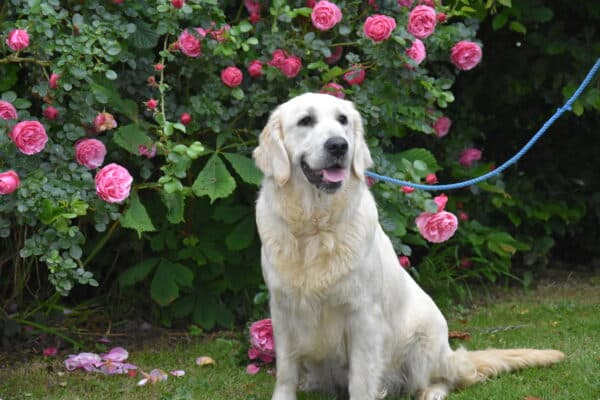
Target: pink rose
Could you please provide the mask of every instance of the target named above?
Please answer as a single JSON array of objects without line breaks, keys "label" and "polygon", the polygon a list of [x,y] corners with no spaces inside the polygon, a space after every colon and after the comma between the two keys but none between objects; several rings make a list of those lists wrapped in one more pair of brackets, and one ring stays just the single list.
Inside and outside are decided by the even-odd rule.
[{"label": "pink rose", "polygon": [[444,13],[437,13],[436,16],[437,23],[442,23],[446,22],[447,18],[447,15]]},{"label": "pink rose", "polygon": [[261,18],[260,13],[251,13],[248,19],[250,23],[255,24],[259,22]]},{"label": "pink rose", "polygon": [[316,0],[306,0],[306,7],[310,8],[314,8],[316,4]]},{"label": "pink rose", "polygon": [[156,144],[153,144],[150,148],[144,145],[139,145],[138,148],[138,152],[140,156],[144,156],[150,159],[156,156]]},{"label": "pink rose", "polygon": [[102,165],[107,152],[105,145],[100,140],[94,139],[83,139],[78,141],[74,144],[75,152],[75,158],[78,164],[82,165],[89,169],[95,169]]},{"label": "pink rose", "polygon": [[158,100],[152,98],[145,102],[146,107],[150,110],[154,110],[157,108],[158,104]]},{"label": "pink rose", "polygon": [[49,106],[44,109],[43,114],[48,120],[54,120],[58,117],[59,113],[57,109],[56,108],[52,106]]},{"label": "pink rose", "polygon": [[278,49],[274,51],[272,55],[272,59],[268,62],[268,65],[278,68],[280,68],[283,64],[288,56],[286,52],[280,49]]},{"label": "pink rose", "polygon": [[342,86],[336,83],[332,82],[330,82],[322,87],[320,91],[320,93],[328,94],[338,98],[343,99],[345,96],[345,94]]},{"label": "pink rose", "polygon": [[408,186],[402,186],[401,189],[403,193],[408,194],[413,193],[415,190],[415,188]]},{"label": "pink rose", "polygon": [[24,121],[15,125],[9,135],[11,139],[22,153],[29,155],[35,154],[41,152],[44,148],[48,139],[44,126],[39,121]]},{"label": "pink rose", "polygon": [[398,259],[400,264],[403,268],[408,269],[411,265],[411,263],[409,257],[405,256],[400,256]]},{"label": "pink rose", "polygon": [[408,22],[407,31],[417,38],[422,39],[429,37],[435,30],[437,20],[435,11],[432,7],[424,5],[419,5],[410,12]]},{"label": "pink rose", "polygon": [[298,75],[302,67],[302,61],[299,57],[295,56],[291,56],[286,58],[280,68],[279,68],[284,75],[289,78],[292,78]]},{"label": "pink rose", "polygon": [[467,148],[462,151],[460,155],[459,162],[462,166],[466,168],[470,168],[475,160],[476,161],[477,161],[481,159],[482,153],[481,151],[475,148]]},{"label": "pink rose", "polygon": [[94,120],[94,127],[96,132],[99,133],[108,130],[113,129],[117,127],[117,123],[112,114],[106,112],[102,112],[97,115]]},{"label": "pink rose", "polygon": [[342,13],[340,9],[337,5],[326,0],[320,0],[314,7],[311,14],[311,19],[314,26],[319,30],[326,31],[331,29],[342,20]]},{"label": "pink rose", "polygon": [[154,68],[154,70],[159,72],[164,70],[165,67],[164,64],[160,63],[156,63],[158,64],[155,64],[153,68]]},{"label": "pink rose", "polygon": [[438,183],[438,179],[436,175],[437,174],[431,173],[426,175],[425,180],[427,184],[434,184]]},{"label": "pink rose", "polygon": [[465,71],[470,70],[476,66],[481,60],[482,56],[482,51],[481,47],[477,44],[473,42],[467,41],[460,41],[453,46],[451,50],[451,60],[454,65],[458,68]]},{"label": "pink rose", "polygon": [[343,78],[348,84],[353,85],[361,85],[365,78],[365,70],[359,66],[355,65],[350,68],[350,70],[345,73],[344,72]]},{"label": "pink rose", "polygon": [[9,194],[15,191],[20,185],[20,180],[18,175],[14,170],[10,170],[0,173],[0,195],[4,195]]},{"label": "pink rose", "polygon": [[219,29],[210,31],[210,34],[212,38],[221,43],[225,41],[226,39],[225,32],[228,32],[230,29],[230,25],[227,24],[225,25]]},{"label": "pink rose", "polygon": [[251,325],[249,329],[250,335],[250,339],[251,343],[254,348],[262,353],[272,357],[276,356],[275,355],[275,349],[274,344],[272,323],[271,319],[264,319],[255,322]]},{"label": "pink rose", "polygon": [[61,76],[55,73],[52,73],[49,79],[49,88],[53,89],[57,88],[58,85],[58,81],[60,77]]},{"label": "pink rose", "polygon": [[444,116],[443,116],[439,118],[438,118],[433,125],[434,130],[435,130],[436,137],[441,138],[447,135],[452,124],[452,122],[448,117]]},{"label": "pink rose", "polygon": [[173,7],[177,9],[181,9],[182,8],[184,4],[184,0],[172,0],[171,3]]},{"label": "pink rose", "polygon": [[110,203],[116,203],[124,201],[129,196],[133,179],[127,170],[123,167],[115,163],[111,163],[102,168],[95,176],[96,191],[99,197]]},{"label": "pink rose", "polygon": [[8,35],[6,42],[10,49],[14,51],[19,51],[29,46],[30,40],[28,33],[22,29],[13,29]]},{"label": "pink rose", "polygon": [[251,61],[248,67],[248,72],[251,77],[258,77],[262,75],[262,70],[263,64],[261,61],[257,60],[252,60],[254,61]]},{"label": "pink rose", "polygon": [[369,38],[376,42],[380,42],[386,40],[390,37],[392,32],[396,27],[396,22],[394,18],[384,15],[379,14],[375,14],[367,18],[364,24],[363,30],[365,35]]},{"label": "pink rose", "polygon": [[183,113],[182,113],[180,117],[180,121],[182,124],[187,126],[192,121],[192,117],[189,113],[185,112]]},{"label": "pink rose", "polygon": [[260,13],[260,11],[261,5],[259,1],[253,0],[244,0],[244,4],[249,14]]},{"label": "pink rose", "polygon": [[14,106],[9,102],[0,100],[0,119],[8,120],[15,119],[15,121],[18,117],[17,112]]},{"label": "pink rose", "polygon": [[273,356],[268,355],[262,352],[254,347],[251,347],[248,351],[248,355],[249,359],[253,360],[258,359],[262,360],[264,362],[268,363],[273,361],[274,360]]},{"label": "pink rose", "polygon": [[224,84],[229,87],[232,88],[239,86],[243,80],[243,75],[241,70],[236,67],[231,66],[222,70],[221,75],[221,79]]},{"label": "pink rose", "polygon": [[406,55],[410,58],[418,65],[426,58],[426,50],[424,45],[422,41],[418,39],[415,39],[412,44],[410,48],[406,50]]},{"label": "pink rose", "polygon": [[469,220],[469,215],[465,212],[461,212],[463,211],[459,212],[459,220],[461,221],[465,221]]},{"label": "pink rose", "polygon": [[445,241],[452,237],[458,226],[458,221],[455,215],[446,211],[443,211],[435,213],[423,212],[415,220],[418,230],[423,237],[430,242],[435,243],[440,243]]},{"label": "pink rose", "polygon": [[[178,47],[181,52],[187,56],[195,58],[200,56],[201,52],[201,44],[199,39],[195,35],[191,33],[186,29],[179,35],[178,40]],[[207,35],[203,28],[194,28],[199,36],[203,38]]]},{"label": "pink rose", "polygon": [[337,46],[332,49],[331,54],[330,56],[324,58],[324,61],[328,64],[333,64],[340,60],[343,54],[343,49],[341,46]]},{"label": "pink rose", "polygon": [[442,194],[433,198],[434,202],[437,204],[438,208],[437,211],[439,212],[444,211],[446,205],[448,201],[448,197],[444,194]]},{"label": "pink rose", "polygon": [[410,8],[412,5],[414,1],[415,0],[398,0],[397,4],[399,5],[397,6],[403,7]]}]

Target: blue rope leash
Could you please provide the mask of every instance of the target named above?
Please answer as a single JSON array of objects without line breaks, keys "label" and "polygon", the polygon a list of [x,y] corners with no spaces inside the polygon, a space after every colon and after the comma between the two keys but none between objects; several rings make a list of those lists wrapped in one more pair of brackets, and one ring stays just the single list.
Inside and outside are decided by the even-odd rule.
[{"label": "blue rope leash", "polygon": [[476,184],[499,174],[523,157],[527,152],[559,117],[566,111],[570,111],[573,104],[588,85],[600,68],[600,59],[599,57],[578,88],[565,104],[563,107],[558,108],[554,114],[549,118],[537,132],[522,148],[519,152],[500,166],[493,170],[485,174],[475,178],[464,181],[451,184],[432,185],[420,184],[397,179],[375,173],[367,170],[364,174],[378,180],[398,185],[407,186],[417,189],[429,191],[444,191],[462,188]]}]

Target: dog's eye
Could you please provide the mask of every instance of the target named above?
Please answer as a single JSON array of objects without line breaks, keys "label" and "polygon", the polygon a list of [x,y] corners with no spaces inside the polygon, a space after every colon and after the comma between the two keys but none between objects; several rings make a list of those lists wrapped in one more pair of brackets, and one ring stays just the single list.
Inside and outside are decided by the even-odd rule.
[{"label": "dog's eye", "polygon": [[315,122],[313,117],[309,115],[307,115],[299,120],[297,124],[299,126],[310,126],[314,125]]},{"label": "dog's eye", "polygon": [[347,124],[348,120],[346,116],[347,115],[342,114],[337,117],[338,122],[340,122],[340,124],[345,125]]}]

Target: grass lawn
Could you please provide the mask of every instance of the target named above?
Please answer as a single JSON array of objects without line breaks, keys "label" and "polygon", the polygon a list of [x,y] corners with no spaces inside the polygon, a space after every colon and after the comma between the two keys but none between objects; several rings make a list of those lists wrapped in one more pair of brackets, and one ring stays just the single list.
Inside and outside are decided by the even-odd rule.
[{"label": "grass lawn", "polygon": [[[596,400],[600,399],[600,285],[580,284],[576,286],[551,285],[529,293],[515,292],[503,293],[498,301],[491,301],[467,311],[447,311],[451,330],[468,331],[473,339],[454,343],[471,349],[523,347],[553,348],[562,350],[567,356],[565,362],[547,369],[530,369],[506,375],[451,394],[448,400]],[[0,400],[27,399],[145,399],[181,400],[185,399],[242,400],[269,399],[275,378],[263,372],[251,377],[245,373],[245,366],[239,363],[239,355],[247,346],[234,335],[224,335],[210,340],[195,337],[186,343],[166,338],[157,343],[137,348],[128,348],[130,355],[129,360],[146,372],[156,367],[165,370],[183,369],[187,372],[183,378],[170,376],[167,381],[141,387],[135,385],[141,377],[109,376],[80,372],[66,372],[63,367],[64,353],[49,362],[41,357],[0,370]],[[206,354],[216,360],[216,366],[199,367],[195,365],[195,358]],[[299,394],[299,400],[327,400],[333,397],[310,394]]]}]

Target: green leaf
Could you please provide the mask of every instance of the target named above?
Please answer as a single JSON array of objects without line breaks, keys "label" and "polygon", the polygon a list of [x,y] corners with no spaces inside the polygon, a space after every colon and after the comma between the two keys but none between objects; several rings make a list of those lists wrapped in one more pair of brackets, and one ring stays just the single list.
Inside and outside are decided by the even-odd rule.
[{"label": "green leaf", "polygon": [[211,203],[218,198],[226,198],[233,192],[236,186],[235,180],[228,171],[224,163],[217,154],[213,154],[197,177],[192,186],[192,190],[198,197],[206,195],[210,197]]},{"label": "green leaf", "polygon": [[441,168],[438,164],[433,154],[429,151],[423,148],[413,148],[397,154],[388,156],[391,161],[400,166],[400,160],[404,159],[409,161],[412,165],[418,160],[426,164],[428,170],[423,172],[434,172],[440,170]]},{"label": "green leaf", "polygon": [[147,277],[159,261],[159,258],[150,258],[136,264],[120,274],[118,280],[121,287],[126,287],[134,285],[136,283],[141,281]]},{"label": "green leaf", "polygon": [[136,230],[140,239],[142,233],[156,230],[144,206],[139,199],[137,192],[133,191],[131,194],[130,199],[129,206],[125,212],[120,218],[120,222],[123,227]]},{"label": "green leaf", "polygon": [[249,215],[240,221],[234,229],[225,237],[225,242],[229,250],[241,250],[247,248],[252,242],[255,236],[256,227],[255,226],[255,220],[253,215]]},{"label": "green leaf", "polygon": [[260,185],[262,181],[263,176],[260,170],[255,166],[254,161],[250,158],[238,154],[230,153],[222,153],[223,155],[229,162],[239,176],[246,182],[255,185]]},{"label": "green leaf", "polygon": [[499,3],[504,6],[507,7],[512,7],[512,0],[498,0],[498,4]]},{"label": "green leaf", "polygon": [[524,34],[527,32],[527,28],[521,23],[517,21],[511,21],[509,24],[509,29],[515,32],[521,33]]},{"label": "green leaf", "polygon": [[116,80],[118,76],[117,73],[113,70],[107,70],[105,73],[106,78],[112,80]]},{"label": "green leaf", "polygon": [[181,191],[171,193],[163,192],[162,191],[161,198],[167,209],[167,214],[166,216],[168,221],[173,224],[176,224],[184,221],[184,205],[185,207],[184,196]]},{"label": "green leaf", "polygon": [[238,100],[242,100],[244,97],[244,93],[242,89],[238,87],[236,88],[234,88],[231,93],[234,98]]},{"label": "green leaf", "polygon": [[0,92],[4,92],[11,88],[17,83],[18,77],[17,72],[18,74],[18,66],[15,64],[7,64],[5,65],[0,65]]},{"label": "green leaf", "polygon": [[179,297],[179,287],[191,287],[194,276],[193,272],[187,267],[181,264],[172,262],[166,259],[162,259],[156,271],[151,284],[150,291],[152,299],[157,303],[164,306],[169,304]]},{"label": "green leaf", "polygon": [[150,49],[155,47],[158,41],[159,37],[158,35],[152,27],[144,22],[138,21],[136,24],[136,31],[130,36],[128,40],[132,46],[141,49]]},{"label": "green leaf", "polygon": [[492,27],[495,31],[501,28],[505,25],[508,20],[508,13],[504,12],[498,13],[500,14],[495,15],[492,21]]},{"label": "green leaf", "polygon": [[113,135],[113,141],[118,145],[133,154],[139,155],[139,145],[148,145],[151,141],[145,131],[138,125],[134,124],[131,124],[120,127]]}]

